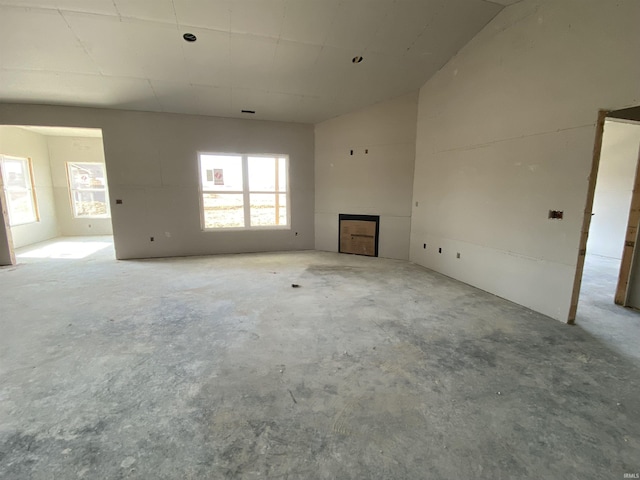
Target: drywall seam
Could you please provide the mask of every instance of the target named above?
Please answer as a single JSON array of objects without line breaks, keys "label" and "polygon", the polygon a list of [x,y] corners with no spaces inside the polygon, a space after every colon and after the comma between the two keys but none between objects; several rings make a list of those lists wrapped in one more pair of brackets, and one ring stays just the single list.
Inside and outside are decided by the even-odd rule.
[{"label": "drywall seam", "polygon": [[442,153],[458,151],[465,151],[477,149],[501,143],[529,138],[554,134],[567,131],[575,130],[588,127],[595,127],[595,122],[584,124],[585,125],[574,126],[542,132],[535,133],[531,134],[505,138],[471,145],[433,151],[436,153]]},{"label": "drywall seam", "polygon": [[[441,236],[434,233],[430,233],[415,231],[411,232],[415,236],[423,235],[424,236],[429,236],[433,238],[437,238],[444,242],[451,241],[490,250],[500,254],[502,254],[530,261],[547,263],[552,264],[564,265],[570,267],[575,267],[577,263],[570,263],[546,259],[543,257],[538,257],[524,254],[509,250],[504,250],[478,243],[454,237]],[[433,249],[433,246],[429,247]]]}]

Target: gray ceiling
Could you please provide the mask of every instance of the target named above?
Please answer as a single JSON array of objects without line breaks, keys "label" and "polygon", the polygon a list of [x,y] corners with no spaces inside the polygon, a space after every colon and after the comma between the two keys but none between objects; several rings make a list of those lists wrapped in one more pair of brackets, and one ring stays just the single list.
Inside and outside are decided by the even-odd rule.
[{"label": "gray ceiling", "polygon": [[[418,89],[506,5],[519,0],[62,0],[0,0],[0,101],[88,106],[246,118],[241,109],[256,110],[250,118],[313,123]],[[188,31],[199,38],[195,43],[186,43],[181,36]],[[351,59],[360,54],[365,60],[355,65]]]}]

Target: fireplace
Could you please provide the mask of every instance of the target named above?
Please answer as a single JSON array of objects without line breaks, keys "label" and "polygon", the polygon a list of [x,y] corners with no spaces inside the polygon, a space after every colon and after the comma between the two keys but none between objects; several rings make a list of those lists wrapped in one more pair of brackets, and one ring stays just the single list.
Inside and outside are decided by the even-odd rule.
[{"label": "fireplace", "polygon": [[339,214],[339,252],[369,256],[378,256],[379,225],[379,216],[368,215]]}]

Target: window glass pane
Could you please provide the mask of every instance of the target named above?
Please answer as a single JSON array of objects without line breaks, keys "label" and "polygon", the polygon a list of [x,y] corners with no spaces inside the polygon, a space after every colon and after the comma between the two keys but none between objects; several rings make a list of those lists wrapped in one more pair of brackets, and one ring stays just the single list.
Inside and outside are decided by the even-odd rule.
[{"label": "window glass pane", "polygon": [[274,226],[276,225],[287,226],[287,215],[286,194],[250,194],[250,216],[251,226]]},{"label": "window glass pane", "polygon": [[212,155],[204,154],[200,156],[201,176],[202,187],[203,191],[243,191],[242,156],[234,156]]},{"label": "window glass pane", "polygon": [[203,193],[204,220],[205,228],[245,227],[244,220],[243,194],[217,194]]},{"label": "window glass pane", "polygon": [[69,163],[69,170],[71,189],[104,189],[106,185],[106,176],[104,172],[104,167],[102,164],[88,163]]},{"label": "window glass pane", "polygon": [[3,162],[3,179],[8,190],[14,187],[21,189],[25,189],[30,188],[30,183],[27,162],[26,160],[15,159],[9,159],[5,158]]},{"label": "window glass pane", "polygon": [[248,174],[250,191],[265,191],[272,192],[276,191],[276,177],[276,166],[277,165],[275,157],[248,157],[248,166],[249,170]]},{"label": "window glass pane", "polygon": [[32,195],[30,190],[8,190],[6,195],[8,204],[9,217],[11,225],[16,225],[34,222],[37,220],[33,206]]},{"label": "window glass pane", "polygon": [[68,162],[69,185],[73,206],[74,217],[109,217],[109,212],[106,185],[107,184],[104,164],[98,163]]},{"label": "window glass pane", "polygon": [[278,221],[279,221],[278,225],[288,225],[287,218],[287,211],[288,207],[287,202],[287,196],[288,195],[284,194],[277,195],[279,202],[278,217]]},{"label": "window glass pane", "polygon": [[74,190],[72,194],[73,195],[75,214],[77,217],[88,216],[107,216],[108,214],[106,195],[106,191],[90,191]]},{"label": "window glass pane", "polygon": [[28,159],[4,156],[0,155],[0,166],[2,169],[10,225],[12,226],[35,222],[38,220],[36,211],[31,177]]}]

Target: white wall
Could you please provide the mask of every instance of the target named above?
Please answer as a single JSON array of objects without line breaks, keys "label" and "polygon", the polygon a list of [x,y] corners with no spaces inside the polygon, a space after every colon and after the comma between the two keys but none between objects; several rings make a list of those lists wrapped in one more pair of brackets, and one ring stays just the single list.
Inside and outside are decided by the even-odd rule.
[{"label": "white wall", "polygon": [[632,193],[640,146],[640,125],[607,120],[605,123],[602,147],[593,207],[593,215],[590,227],[587,248],[587,253],[621,259],[624,245]]},{"label": "white wall", "polygon": [[102,235],[108,235],[112,234],[111,218],[75,218],[70,200],[66,166],[66,162],[78,162],[105,163],[104,156],[103,143],[101,138],[70,137],[63,137],[47,136],[51,169],[51,173],[56,203],[56,209],[59,227],[63,236]]},{"label": "white wall", "polygon": [[39,214],[39,222],[15,226],[11,228],[14,248],[32,244],[58,236],[60,232],[58,227],[57,220],[46,137],[20,128],[0,126],[0,153],[25,158],[31,158],[33,171],[35,191]]},{"label": "white wall", "polygon": [[0,219],[0,266],[12,265],[14,260],[12,256],[12,244],[9,238],[10,232],[8,232],[5,226],[5,222]]},{"label": "white wall", "polygon": [[408,259],[411,212],[411,196],[415,155],[415,145],[417,102],[417,92],[320,123],[315,128],[315,246],[317,250],[338,251],[338,217],[339,213],[374,215],[380,215],[379,256],[389,258]]},{"label": "white wall", "polygon": [[[636,26],[640,13],[638,0],[525,0],[506,8],[420,90],[413,198],[420,204],[412,210],[411,257],[413,261],[565,322],[568,316],[587,190],[598,108],[617,109],[640,103],[640,64],[637,60],[640,49],[640,31]],[[564,210],[564,220],[548,220],[548,210]]]},{"label": "white wall", "polygon": [[[200,116],[37,105],[0,104],[0,124],[102,128],[116,255],[118,259],[262,251],[313,249],[314,178],[313,159],[313,125],[221,118]],[[249,153],[256,152],[290,154],[291,230],[238,231],[202,232],[200,223],[197,160],[198,151]],[[123,201],[121,205],[114,204],[119,199]]]}]

